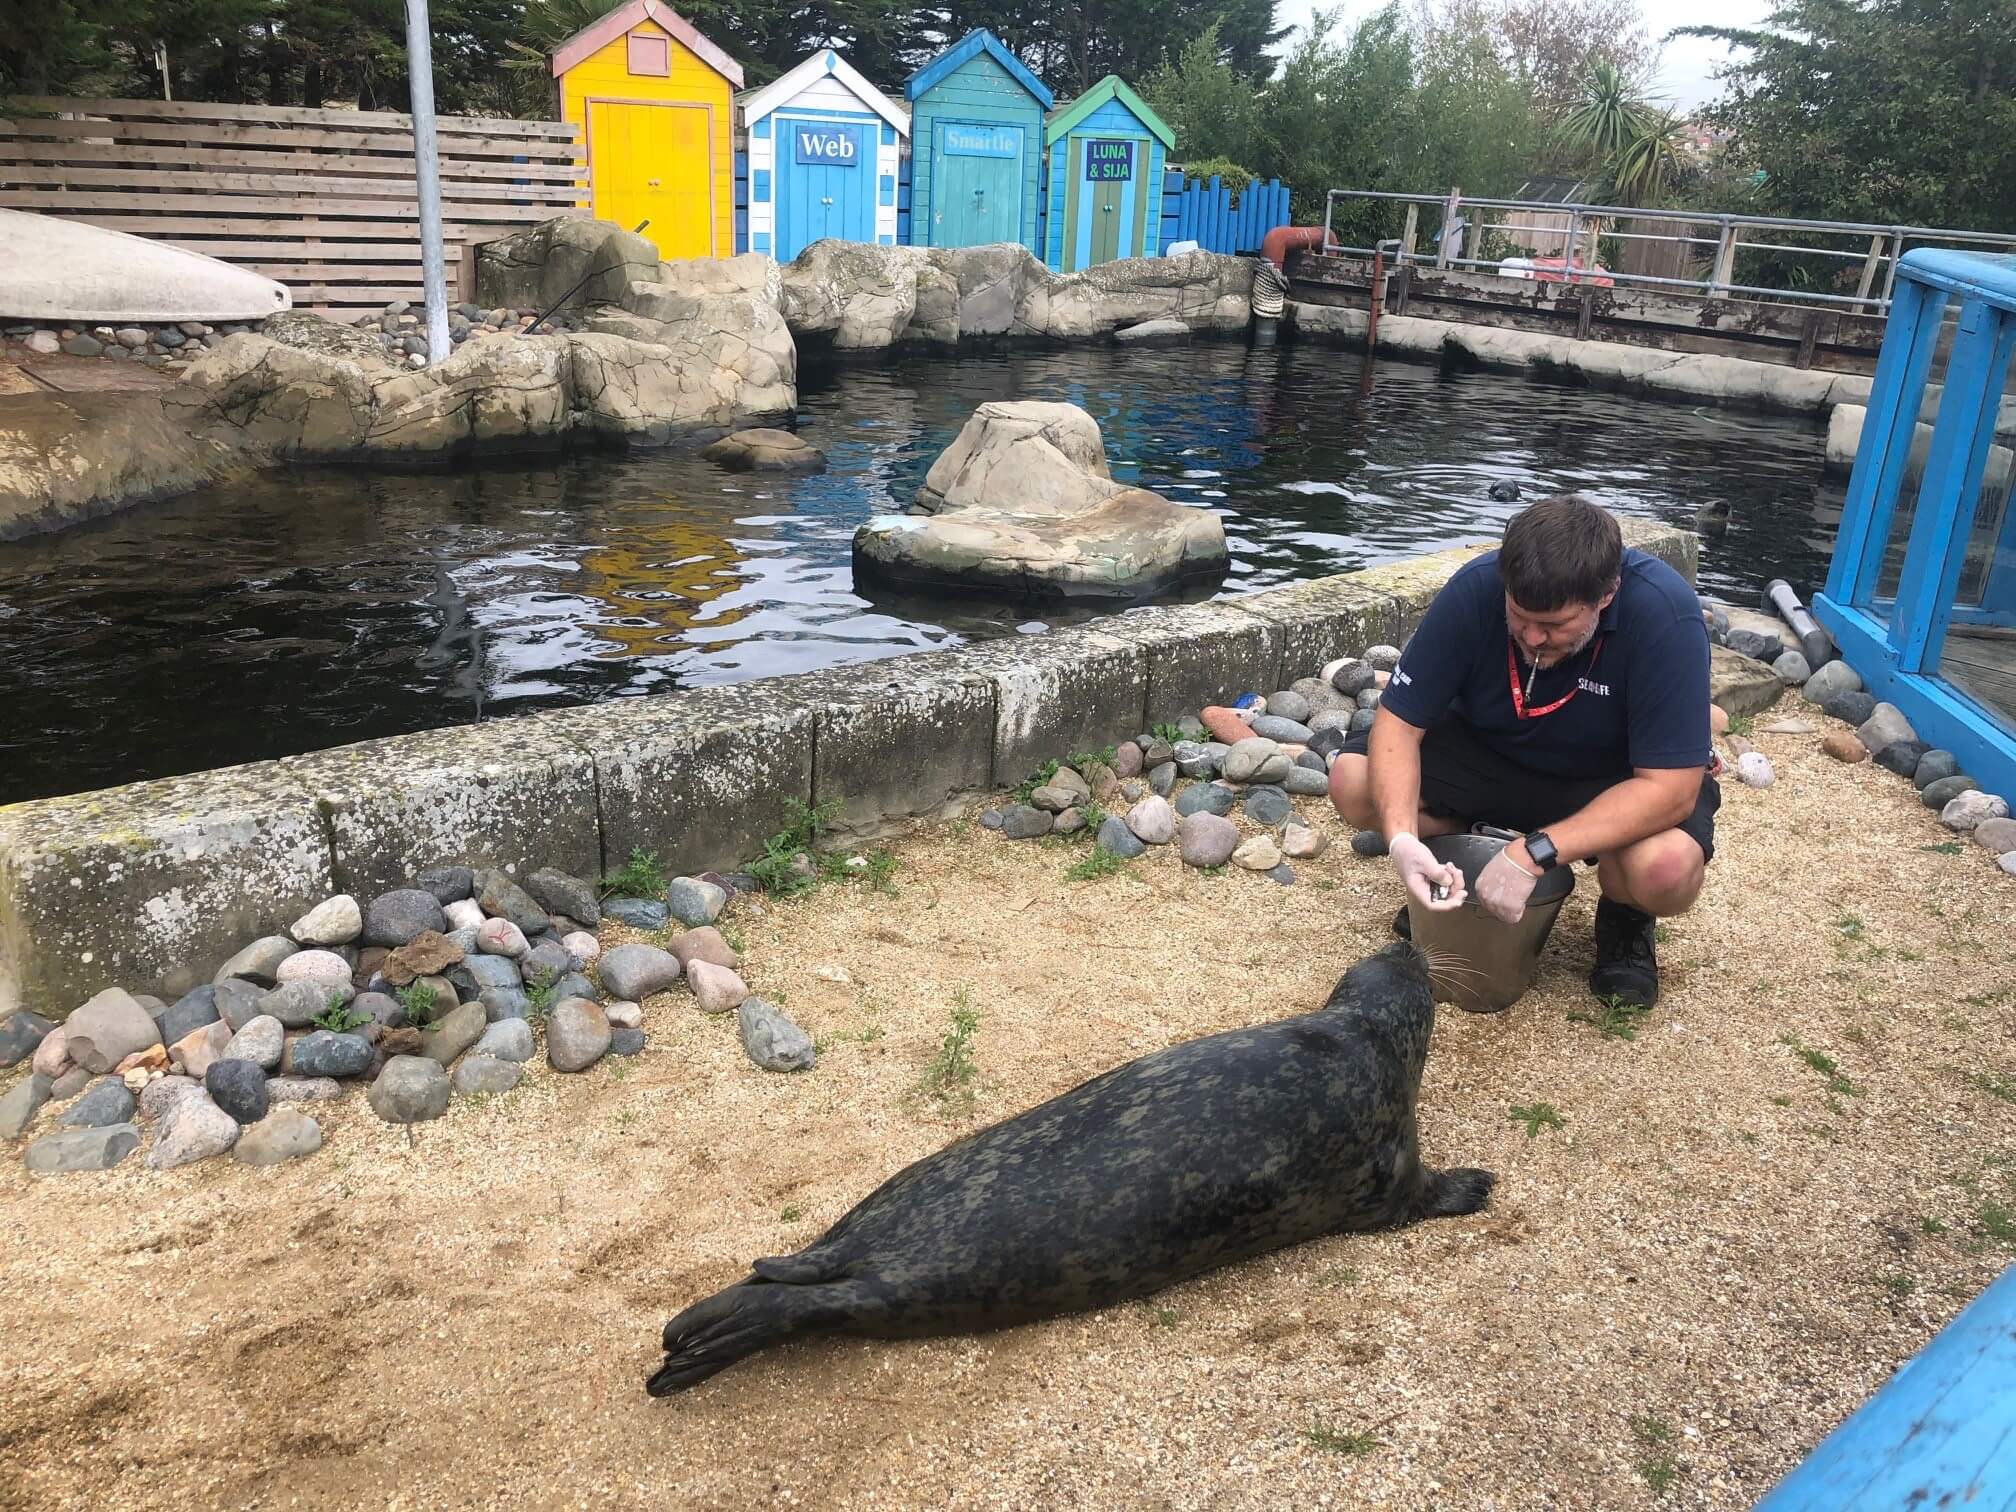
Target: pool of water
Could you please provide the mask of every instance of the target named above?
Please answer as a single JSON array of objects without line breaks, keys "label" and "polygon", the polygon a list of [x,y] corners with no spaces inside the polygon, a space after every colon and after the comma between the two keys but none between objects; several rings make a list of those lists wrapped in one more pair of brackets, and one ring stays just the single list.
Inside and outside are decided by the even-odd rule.
[{"label": "pool of water", "polygon": [[512,712],[811,669],[1040,629],[1079,616],[1027,605],[897,600],[854,591],[849,540],[862,520],[908,503],[929,465],[981,401],[1019,397],[1073,401],[1100,420],[1115,474],[1224,517],[1233,560],[1224,595],[1362,567],[1498,532],[1516,505],[1490,499],[1492,481],[1514,479],[1528,498],[1574,488],[1621,513],[1689,525],[1703,504],[1729,505],[1727,533],[1703,543],[1702,586],[1746,599],[1776,574],[1811,589],[1823,575],[1840,497],[1821,482],[1822,432],[1811,424],[1388,361],[1369,371],[1355,353],[1217,345],[1150,352],[1091,349],[922,357],[807,371],[798,429],[830,455],[826,474],[781,482],[727,475],[691,455],[589,453],[420,474],[309,468],[208,489],[0,553],[0,803],[297,752]]}]

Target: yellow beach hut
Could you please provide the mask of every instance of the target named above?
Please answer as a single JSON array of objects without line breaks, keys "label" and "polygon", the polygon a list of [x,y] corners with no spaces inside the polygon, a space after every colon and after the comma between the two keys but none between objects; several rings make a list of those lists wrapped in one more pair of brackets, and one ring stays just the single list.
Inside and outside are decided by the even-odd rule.
[{"label": "yellow beach hut", "polygon": [[733,255],[733,94],[744,83],[741,66],[673,10],[657,0],[629,0],[559,45],[549,63],[558,87],[562,120],[584,127],[591,215],[632,229],[647,221],[644,233],[667,259]]}]

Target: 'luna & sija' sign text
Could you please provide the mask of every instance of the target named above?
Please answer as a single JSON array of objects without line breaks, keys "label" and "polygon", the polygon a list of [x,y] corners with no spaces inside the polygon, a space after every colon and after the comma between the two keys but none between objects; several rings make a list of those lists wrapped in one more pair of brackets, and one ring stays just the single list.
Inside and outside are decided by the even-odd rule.
[{"label": "'luna & sija' sign text", "polygon": [[1133,177],[1133,160],[1134,142],[1122,139],[1087,139],[1085,143],[1085,178],[1089,181],[1128,181]]}]

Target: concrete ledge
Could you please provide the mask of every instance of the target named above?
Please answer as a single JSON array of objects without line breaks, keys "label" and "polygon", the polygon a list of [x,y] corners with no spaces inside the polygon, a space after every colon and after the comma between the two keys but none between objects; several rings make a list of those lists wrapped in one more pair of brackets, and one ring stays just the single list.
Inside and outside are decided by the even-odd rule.
[{"label": "concrete ledge", "polygon": [[[1044,760],[1106,745],[1210,702],[1283,686],[1369,644],[1403,640],[1446,580],[1483,547],[1469,546],[1227,600],[1136,611],[1056,632],[824,671],[496,720],[263,763],[0,808],[0,1016],[24,1006],[60,1019],[107,985],[173,996],[206,979],[234,951],[340,889],[368,897],[437,864],[555,865],[588,877],[604,872],[641,846],[674,872],[738,865],[789,820],[792,801],[843,800],[843,823],[865,829],[881,818],[933,813],[960,792],[1021,781]],[[1694,577],[1697,541],[1683,529],[1624,521],[1625,539]]]},{"label": "concrete ledge", "polygon": [[[1825,415],[1837,402],[1866,403],[1871,381],[1866,377],[1702,354],[1687,354],[1416,317],[1381,315],[1378,327],[1378,351],[1438,358],[1452,356],[1484,366],[1579,377],[1593,384],[1644,394],[1798,414]],[[1366,337],[1366,310],[1289,301],[1284,312],[1284,327],[1298,338],[1362,346]]]}]

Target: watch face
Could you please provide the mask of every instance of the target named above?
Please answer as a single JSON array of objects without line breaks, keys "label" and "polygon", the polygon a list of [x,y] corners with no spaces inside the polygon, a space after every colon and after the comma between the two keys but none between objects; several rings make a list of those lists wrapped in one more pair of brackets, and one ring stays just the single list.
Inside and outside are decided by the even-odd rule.
[{"label": "watch face", "polygon": [[1542,832],[1536,832],[1526,838],[1525,844],[1530,857],[1544,870],[1552,867],[1558,859],[1558,854],[1551,840]]}]

